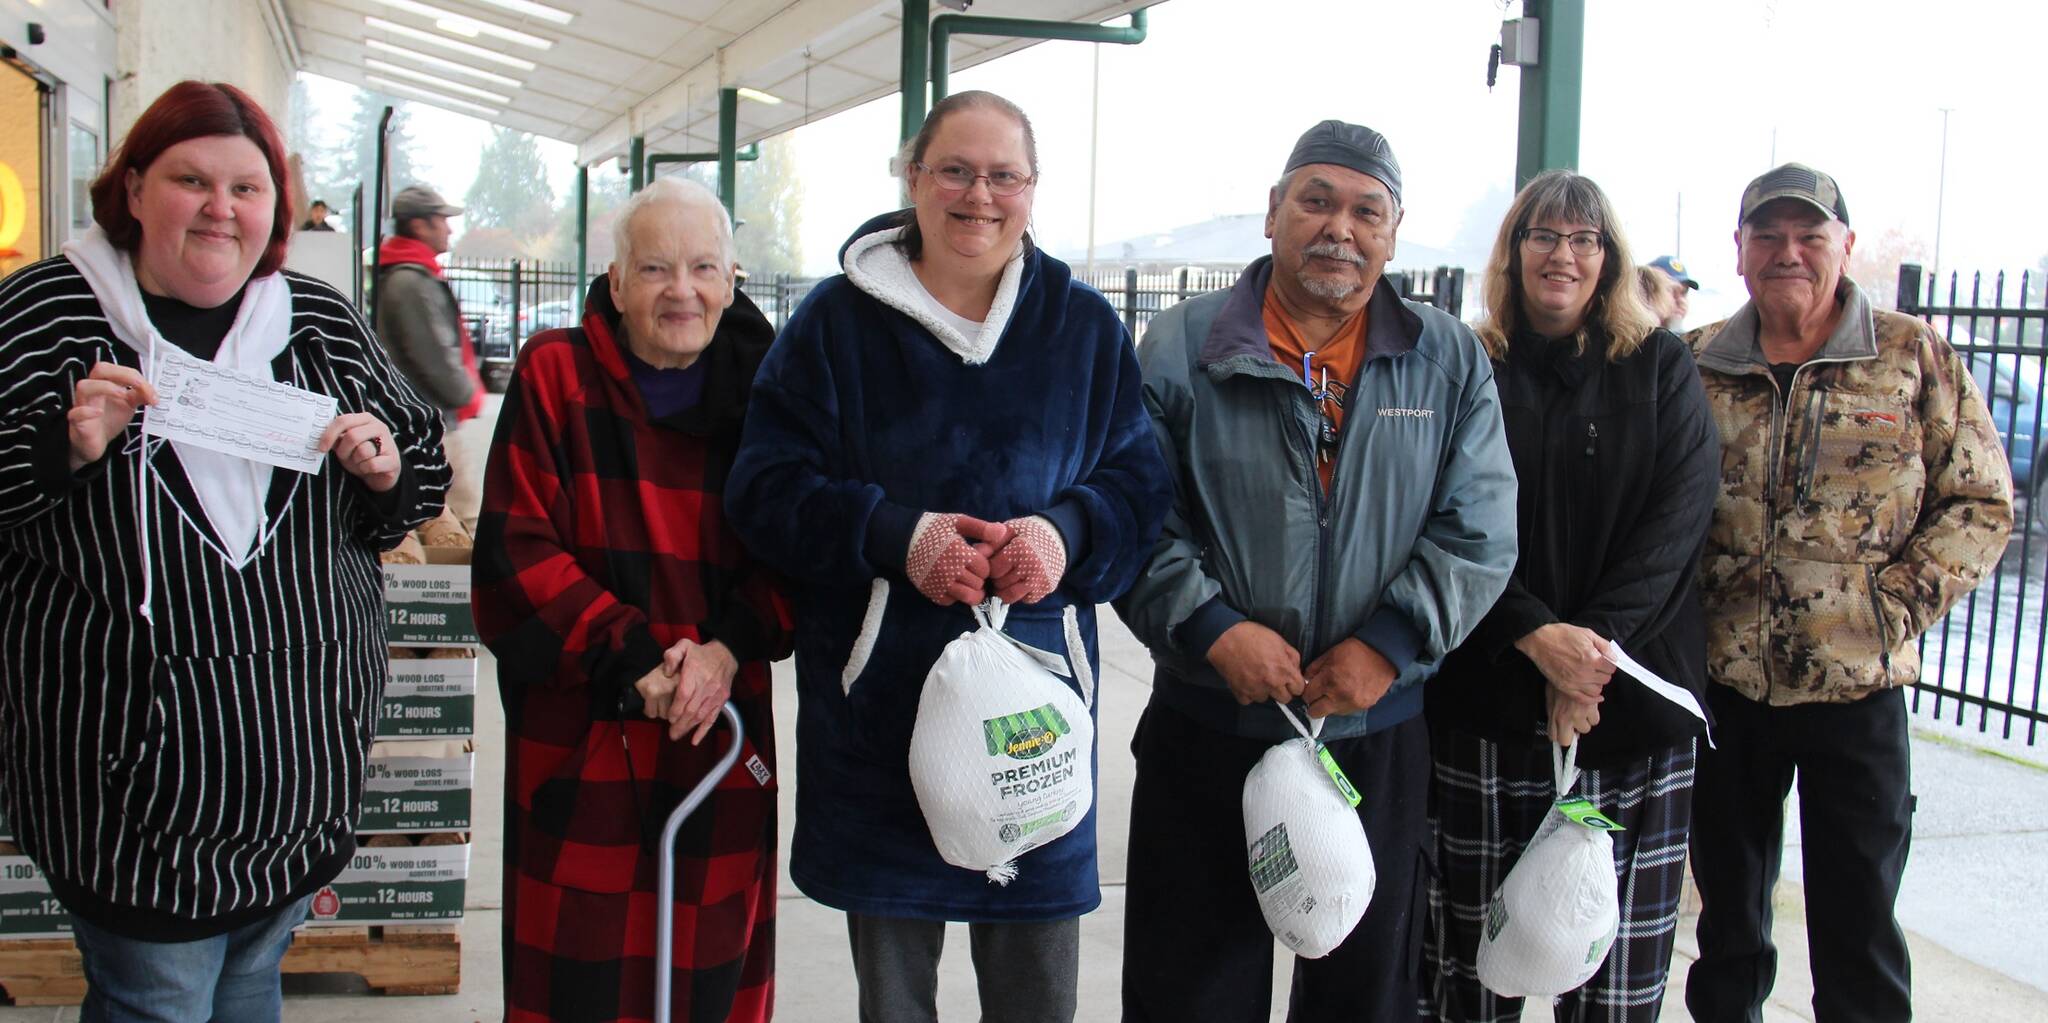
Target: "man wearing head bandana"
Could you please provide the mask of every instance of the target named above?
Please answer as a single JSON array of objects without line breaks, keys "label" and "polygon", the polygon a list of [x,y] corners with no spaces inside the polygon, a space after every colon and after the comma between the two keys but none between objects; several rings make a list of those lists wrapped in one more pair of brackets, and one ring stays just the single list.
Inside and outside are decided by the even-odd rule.
[{"label": "man wearing head bandana", "polygon": [[1141,355],[1146,403],[1178,488],[1148,570],[1117,607],[1156,661],[1153,695],[1139,726],[1126,904],[1124,1020],[1267,1020],[1273,942],[1249,879],[1240,803],[1245,776],[1269,747],[1297,735],[1273,703],[1292,704],[1323,723],[1321,738],[1363,798],[1357,810],[1373,850],[1379,892],[1345,942],[1323,959],[1295,961],[1290,1020],[1388,1020],[1415,1015],[1427,831],[1424,802],[1430,767],[1421,685],[1499,597],[1515,561],[1516,486],[1488,358],[1472,333],[1448,313],[1403,299],[1383,276],[1402,216],[1400,168],[1386,139],[1372,129],[1327,120],[1302,135],[1270,194],[1266,230],[1273,253],[1248,267],[1233,287],[1184,302],[1153,319]]}]

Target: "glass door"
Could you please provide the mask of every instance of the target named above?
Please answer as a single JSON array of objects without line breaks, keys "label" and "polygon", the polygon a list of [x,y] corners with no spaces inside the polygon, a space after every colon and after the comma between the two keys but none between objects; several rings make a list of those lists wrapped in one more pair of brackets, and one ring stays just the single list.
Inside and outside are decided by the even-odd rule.
[{"label": "glass door", "polygon": [[46,256],[48,199],[46,189],[49,90],[44,84],[10,64],[0,64],[0,277]]}]

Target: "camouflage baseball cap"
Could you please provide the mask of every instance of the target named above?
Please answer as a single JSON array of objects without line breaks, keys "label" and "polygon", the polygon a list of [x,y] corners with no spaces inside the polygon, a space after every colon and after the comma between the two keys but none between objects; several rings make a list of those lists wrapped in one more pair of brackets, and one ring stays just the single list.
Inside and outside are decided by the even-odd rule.
[{"label": "camouflage baseball cap", "polygon": [[1765,204],[1780,199],[1795,199],[1807,203],[1831,219],[1841,221],[1846,227],[1850,220],[1837,182],[1827,174],[1798,163],[1786,163],[1770,170],[1750,182],[1742,196],[1738,226],[1747,222]]}]

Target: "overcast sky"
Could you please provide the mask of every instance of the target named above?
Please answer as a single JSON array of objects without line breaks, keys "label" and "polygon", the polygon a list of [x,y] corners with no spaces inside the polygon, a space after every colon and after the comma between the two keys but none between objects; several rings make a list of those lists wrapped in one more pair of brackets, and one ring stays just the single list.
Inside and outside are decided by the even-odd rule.
[{"label": "overcast sky", "polygon": [[[2045,5],[1973,0],[1929,4],[1890,0],[1731,0],[1710,4],[1639,0],[1588,0],[1580,164],[1616,201],[1639,257],[1679,252],[1708,289],[1694,304],[1695,319],[1729,310],[1744,297],[1729,238],[1742,185],[1776,161],[1803,160],[1835,175],[1864,241],[1896,228],[1933,257],[1938,191],[1945,195],[1940,263],[1962,269],[2031,268],[2048,249],[2048,207],[2036,195],[2045,142],[2039,119],[2040,40],[2048,37]],[[1483,80],[1488,48],[1520,4],[1488,0],[1260,0],[1169,0],[1151,10],[1149,40],[1137,46],[1100,46],[1100,130],[1093,224],[1099,255],[1112,243],[1225,214],[1259,212],[1295,136],[1319,119],[1337,116],[1387,133],[1403,166],[1406,215],[1400,239],[1445,248],[1463,231],[1490,236],[1506,201],[1514,166],[1519,71],[1506,67],[1490,93]],[[1036,236],[1055,252],[1082,252],[1088,237],[1092,44],[1049,42],[953,76],[955,89],[987,88],[1013,99],[1035,119],[1042,167],[1034,217]],[[896,140],[899,101],[894,95],[797,130],[806,191],[803,244],[808,271],[834,272],[833,255],[852,228],[896,201],[885,167]],[[414,106],[420,161],[453,196],[466,189],[487,125]],[[561,190],[574,174],[570,147],[547,145]],[[1942,107],[1950,107],[1946,190],[1940,182]],[[346,103],[332,86],[319,89],[323,108],[346,111]]]}]

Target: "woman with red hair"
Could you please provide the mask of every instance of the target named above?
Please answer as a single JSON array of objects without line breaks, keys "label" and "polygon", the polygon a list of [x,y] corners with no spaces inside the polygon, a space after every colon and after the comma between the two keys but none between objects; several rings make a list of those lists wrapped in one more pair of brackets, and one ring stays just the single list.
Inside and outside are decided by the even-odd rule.
[{"label": "woman with red hair", "polygon": [[[280,269],[290,226],[283,145],[273,121],[233,85],[186,81],[172,87],[146,110],[90,189],[96,228],[0,283],[0,680],[0,777],[18,840],[70,914],[88,985],[82,1020],[254,1021],[280,1018],[279,963],[312,894],[335,877],[353,854],[366,755],[379,708],[385,657],[379,554],[438,511],[448,482],[438,413],[411,393],[348,303],[325,283]],[[332,399],[337,412],[316,443],[326,457],[307,473],[143,433],[168,366],[213,373],[205,364]]]}]

